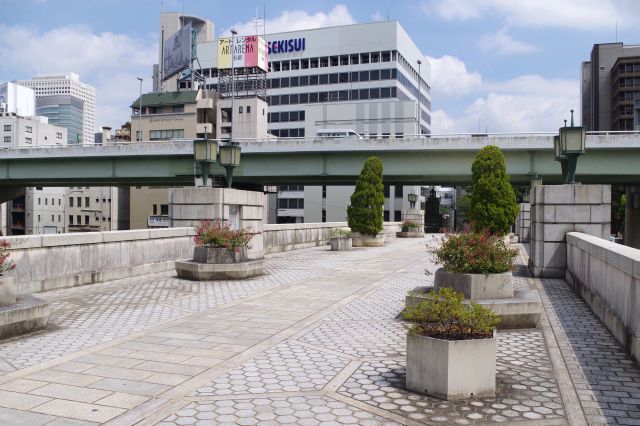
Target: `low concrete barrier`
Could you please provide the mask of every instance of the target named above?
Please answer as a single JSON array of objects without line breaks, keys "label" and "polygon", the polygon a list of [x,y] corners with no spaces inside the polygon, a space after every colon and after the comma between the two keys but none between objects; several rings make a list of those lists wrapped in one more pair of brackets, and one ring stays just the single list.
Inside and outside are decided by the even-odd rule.
[{"label": "low concrete barrier", "polygon": [[572,285],[594,312],[637,362],[640,357],[640,250],[618,244],[593,236],[576,232],[566,233],[567,249],[567,261],[566,280]]},{"label": "low concrete barrier", "polygon": [[[6,237],[12,244],[11,259],[17,264],[13,274],[17,294],[29,294],[96,283],[174,269],[176,260],[191,259],[193,254],[195,229],[190,227],[175,228],[43,235]],[[311,247],[327,244],[334,230],[348,227],[346,222],[329,223],[286,224],[264,225],[263,236],[265,253],[273,253]],[[384,234],[391,238],[400,227],[399,222],[384,223]]]}]

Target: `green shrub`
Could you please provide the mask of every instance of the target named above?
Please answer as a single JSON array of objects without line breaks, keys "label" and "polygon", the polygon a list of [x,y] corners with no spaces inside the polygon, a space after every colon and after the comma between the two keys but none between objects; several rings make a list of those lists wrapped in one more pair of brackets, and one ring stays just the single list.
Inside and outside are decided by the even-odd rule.
[{"label": "green shrub", "polygon": [[493,336],[493,331],[500,320],[498,316],[489,309],[474,302],[467,304],[463,303],[464,295],[449,288],[441,288],[436,291],[432,290],[423,301],[417,305],[405,308],[403,315],[404,319],[412,324],[408,328],[408,333],[448,340],[456,340],[489,338]]},{"label": "green shrub", "polygon": [[420,226],[419,222],[418,222],[411,220],[404,220],[401,225],[402,229],[415,228],[419,228]]},{"label": "green shrub", "polygon": [[354,192],[351,197],[350,204],[347,208],[348,224],[352,231],[367,235],[376,235],[383,230],[383,206],[384,202],[383,169],[383,163],[376,157],[374,156],[367,159],[358,178]]},{"label": "green shrub", "polygon": [[501,273],[513,270],[514,261],[517,251],[508,247],[502,237],[490,234],[486,231],[482,233],[475,232],[451,234],[445,236],[441,245],[434,252],[438,263],[443,265],[444,269],[449,272],[456,273],[484,274]]},{"label": "green shrub", "polygon": [[516,201],[516,197],[507,173],[504,156],[498,147],[490,145],[483,148],[479,151],[472,165],[472,182],[469,211],[469,220],[477,231],[487,230],[492,233],[503,235],[509,232],[510,227],[515,221],[519,211],[519,206]]},{"label": "green shrub", "polygon": [[335,229],[332,234],[332,238],[350,238],[352,234],[351,230],[345,229]]}]

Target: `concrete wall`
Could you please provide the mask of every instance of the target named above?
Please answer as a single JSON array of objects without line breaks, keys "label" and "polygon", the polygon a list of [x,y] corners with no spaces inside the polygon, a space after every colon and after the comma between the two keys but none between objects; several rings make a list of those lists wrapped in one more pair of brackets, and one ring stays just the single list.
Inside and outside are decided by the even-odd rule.
[{"label": "concrete wall", "polygon": [[17,292],[21,294],[33,293],[100,282],[172,269],[176,259],[191,257],[193,245],[192,237],[195,231],[191,228],[168,228],[166,229],[98,232],[14,237],[7,238],[12,244],[11,259],[17,264],[13,274]]},{"label": "concrete wall", "polygon": [[518,237],[520,242],[530,242],[530,213],[531,207],[530,203],[526,203],[522,202],[524,203],[520,203],[520,210],[516,222],[516,234]]},{"label": "concrete wall", "polygon": [[638,292],[640,281],[640,250],[632,248],[579,232],[571,232],[566,235],[567,247],[567,262],[566,279],[576,290],[617,339],[636,360],[640,359],[640,299]]},{"label": "concrete wall", "polygon": [[626,194],[627,198],[625,210],[625,217],[624,240],[625,245],[640,249],[640,186],[626,187]]},{"label": "concrete wall", "polygon": [[[172,270],[176,259],[190,259],[193,253],[195,229],[191,227],[161,229],[118,231],[11,237],[5,238],[12,243],[11,258],[17,265],[13,274],[18,294],[27,294],[85,285],[163,271]],[[346,222],[333,223],[264,225],[264,230],[260,242],[264,241],[264,253],[272,253],[318,246],[326,244],[335,229],[347,228]],[[400,228],[400,223],[384,223],[384,233],[391,239]]]}]

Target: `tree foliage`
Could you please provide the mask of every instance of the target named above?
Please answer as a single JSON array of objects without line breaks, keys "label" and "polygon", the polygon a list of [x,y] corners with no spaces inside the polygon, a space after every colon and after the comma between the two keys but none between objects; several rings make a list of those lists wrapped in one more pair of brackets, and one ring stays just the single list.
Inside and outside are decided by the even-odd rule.
[{"label": "tree foliage", "polygon": [[376,235],[383,230],[383,208],[384,202],[383,169],[383,164],[379,158],[373,156],[366,160],[366,161],[358,178],[354,192],[351,197],[350,205],[347,208],[348,224],[352,231],[368,235]]},{"label": "tree foliage", "polygon": [[505,158],[498,147],[490,145],[481,149],[474,160],[472,167],[472,184],[469,215],[469,220],[477,231],[485,230],[500,235],[508,233],[510,227],[515,221],[519,211],[519,206],[516,202],[516,196],[510,182],[509,176],[506,171]]}]

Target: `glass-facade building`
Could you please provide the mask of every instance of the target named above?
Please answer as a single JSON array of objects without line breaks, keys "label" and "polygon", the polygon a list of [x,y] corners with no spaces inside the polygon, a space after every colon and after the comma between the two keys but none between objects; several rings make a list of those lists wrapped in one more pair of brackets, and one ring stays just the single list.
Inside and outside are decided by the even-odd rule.
[{"label": "glass-facade building", "polygon": [[37,98],[36,101],[36,115],[48,117],[49,123],[58,126],[63,127],[67,129],[67,140],[68,144],[72,144],[81,143],[83,139],[83,112],[84,106],[83,101],[69,95],[53,95]]}]

